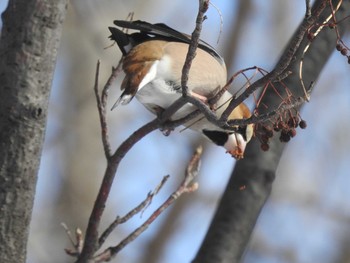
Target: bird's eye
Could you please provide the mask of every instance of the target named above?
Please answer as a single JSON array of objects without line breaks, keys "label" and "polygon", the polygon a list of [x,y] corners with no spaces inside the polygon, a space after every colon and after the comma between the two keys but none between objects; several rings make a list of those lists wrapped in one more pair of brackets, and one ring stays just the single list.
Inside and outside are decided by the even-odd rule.
[{"label": "bird's eye", "polygon": [[209,138],[212,142],[220,146],[224,146],[228,139],[229,134],[227,132],[219,131],[203,130],[203,134]]}]

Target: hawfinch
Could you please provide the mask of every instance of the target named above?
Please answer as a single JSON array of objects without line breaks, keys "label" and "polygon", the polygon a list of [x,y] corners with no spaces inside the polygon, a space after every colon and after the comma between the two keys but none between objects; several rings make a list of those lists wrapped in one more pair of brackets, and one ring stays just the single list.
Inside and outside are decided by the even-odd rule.
[{"label": "hawfinch", "polygon": [[[118,27],[136,30],[139,32],[129,34],[122,32],[119,28],[109,27],[112,40],[116,41],[124,57],[122,66],[126,75],[121,85],[122,93],[112,109],[121,104],[128,104],[135,96],[148,110],[157,115],[182,96],[181,80],[182,70],[191,40],[190,36],[179,32],[163,24],[152,24],[141,21],[125,21],[117,20],[113,22]],[[210,45],[200,40],[196,54],[191,66],[187,85],[191,95],[205,102],[212,97],[227,83],[227,72],[224,60]],[[200,132],[216,144],[224,147],[234,157],[238,159],[242,158],[246,144],[251,139],[253,132],[253,126],[238,127],[233,131],[223,130],[208,121],[202,114],[201,116],[183,125],[189,128]],[[233,96],[227,90],[214,106],[216,114],[219,118]],[[248,118],[252,115],[246,105],[243,103],[234,109],[228,119]],[[184,117],[196,109],[192,104],[186,104],[170,118],[174,120]]]}]

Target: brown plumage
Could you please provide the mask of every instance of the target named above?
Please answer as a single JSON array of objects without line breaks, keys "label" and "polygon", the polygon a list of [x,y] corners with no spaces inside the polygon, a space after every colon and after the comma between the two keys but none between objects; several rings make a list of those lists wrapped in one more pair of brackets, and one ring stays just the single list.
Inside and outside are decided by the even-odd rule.
[{"label": "brown plumage", "polygon": [[[135,97],[148,109],[157,115],[161,109],[165,109],[182,96],[181,83],[181,76],[190,41],[189,36],[181,33],[163,24],[151,24],[140,21],[129,22],[116,20],[115,24],[121,27],[138,30],[139,33],[127,34],[116,28],[109,28],[112,34],[111,39],[116,41],[124,56],[123,65],[125,76],[121,86],[123,91],[113,108],[120,104],[128,104]],[[227,73],[224,61],[220,55],[207,43],[200,41],[196,54],[191,66],[187,85],[191,95],[205,101],[215,95],[219,89],[225,85],[227,80]],[[201,115],[196,119],[184,125],[190,128],[200,132],[215,143],[224,147],[235,158],[242,158],[246,144],[251,139],[253,132],[253,126],[237,127],[237,131],[228,131],[215,126]],[[230,114],[229,119],[237,119],[250,117],[251,113],[243,102]],[[219,118],[233,96],[229,92],[225,92],[215,106],[217,115]],[[180,119],[196,109],[192,104],[186,104],[173,115],[171,119]]]}]

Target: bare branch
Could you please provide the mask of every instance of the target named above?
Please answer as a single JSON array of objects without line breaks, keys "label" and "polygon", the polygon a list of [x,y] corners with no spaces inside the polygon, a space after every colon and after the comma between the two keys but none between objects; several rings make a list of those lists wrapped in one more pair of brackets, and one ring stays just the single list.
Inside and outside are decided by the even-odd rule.
[{"label": "bare branch", "polygon": [[[99,94],[99,87],[98,89],[99,77],[100,61],[99,59],[96,66],[95,81],[94,90],[98,109],[100,121],[101,131],[102,143],[103,145],[106,158],[109,158],[111,155],[111,149],[109,141],[108,130],[108,125],[106,119],[106,114],[105,101],[104,101],[106,96],[102,96],[105,98],[102,100]],[[105,87],[109,87],[109,85],[105,85]],[[106,90],[105,88],[104,91]]]},{"label": "bare branch", "polygon": [[136,229],[116,246],[107,248],[105,251],[98,255],[94,258],[94,262],[101,262],[108,261],[112,258],[127,245],[137,238],[137,237],[144,232],[161,213],[178,199],[181,195],[185,193],[192,192],[198,189],[198,183],[193,182],[196,176],[198,175],[200,167],[200,159],[203,151],[201,146],[199,146],[194,153],[187,167],[184,178],[179,186],[159,208],[155,210],[152,214],[141,226]]},{"label": "bare branch", "polygon": [[202,24],[204,20],[204,13],[208,10],[209,0],[199,0],[199,10],[197,15],[196,24],[195,30],[193,31],[191,39],[191,42],[189,46],[184,65],[182,71],[181,83],[183,96],[185,97],[189,95],[188,86],[187,88],[188,77],[191,65],[193,60],[195,56],[196,48],[197,50],[201,30],[202,28]]},{"label": "bare branch", "polygon": [[146,199],[141,202],[138,206],[131,210],[125,215],[122,217],[117,216],[117,217],[108,228],[104,231],[99,239],[98,244],[99,242],[99,248],[100,248],[108,237],[117,226],[126,222],[130,219],[135,215],[139,213],[144,211],[149,205],[152,201],[153,197],[158,193],[167,181],[169,179],[169,175],[165,176],[164,176],[162,180],[159,184],[152,192],[148,193]]},{"label": "bare branch", "polygon": [[[251,123],[261,123],[265,122],[269,120],[277,115],[281,115],[285,112],[289,110],[297,108],[308,100],[304,97],[299,97],[293,100],[293,102],[287,103],[281,105],[276,109],[260,115],[253,115],[249,118],[245,119],[239,119],[231,120],[227,121],[228,127],[239,125],[237,126],[245,125]],[[311,93],[311,89],[308,93],[309,94]]]},{"label": "bare branch", "polygon": [[74,248],[75,249],[65,249],[65,251],[68,255],[76,257],[81,253],[83,246],[83,239],[82,230],[81,232],[80,228],[76,228],[75,235],[75,241],[74,238],[72,236],[71,232],[65,223],[61,223],[61,226],[64,228],[69,239]]},{"label": "bare branch", "polygon": [[112,68],[112,72],[110,76],[102,90],[101,95],[100,97],[99,92],[99,77],[100,61],[99,59],[96,66],[95,81],[94,90],[99,114],[101,129],[101,133],[102,141],[106,158],[110,158],[112,153],[110,144],[109,139],[108,126],[106,118],[106,108],[109,88],[110,88],[114,80],[116,79],[120,72],[123,59],[120,59],[120,60],[116,68]]}]

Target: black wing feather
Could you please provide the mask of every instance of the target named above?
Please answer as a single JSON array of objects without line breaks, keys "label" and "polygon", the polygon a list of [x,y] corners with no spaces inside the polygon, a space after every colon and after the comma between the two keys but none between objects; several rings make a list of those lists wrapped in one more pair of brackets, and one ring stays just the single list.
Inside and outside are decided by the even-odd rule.
[{"label": "black wing feather", "polygon": [[[119,27],[136,30],[141,31],[138,37],[142,36],[142,38],[147,39],[145,34],[154,36],[163,39],[175,41],[182,42],[190,44],[191,40],[190,36],[182,33],[162,23],[151,24],[147,22],[139,20],[134,21],[116,20],[115,19],[114,24]],[[199,43],[199,48],[203,49],[214,57],[223,64],[223,58],[216,52],[214,48],[204,41],[200,40]],[[118,45],[121,49],[124,54],[125,49],[121,48],[121,45],[119,45],[118,39],[121,39],[121,44],[126,45],[130,43],[125,40],[124,37],[115,36],[113,30],[117,28],[109,28],[112,34],[111,38],[117,41]],[[118,31],[123,32],[118,29]],[[126,35],[125,33],[122,34]]]}]

